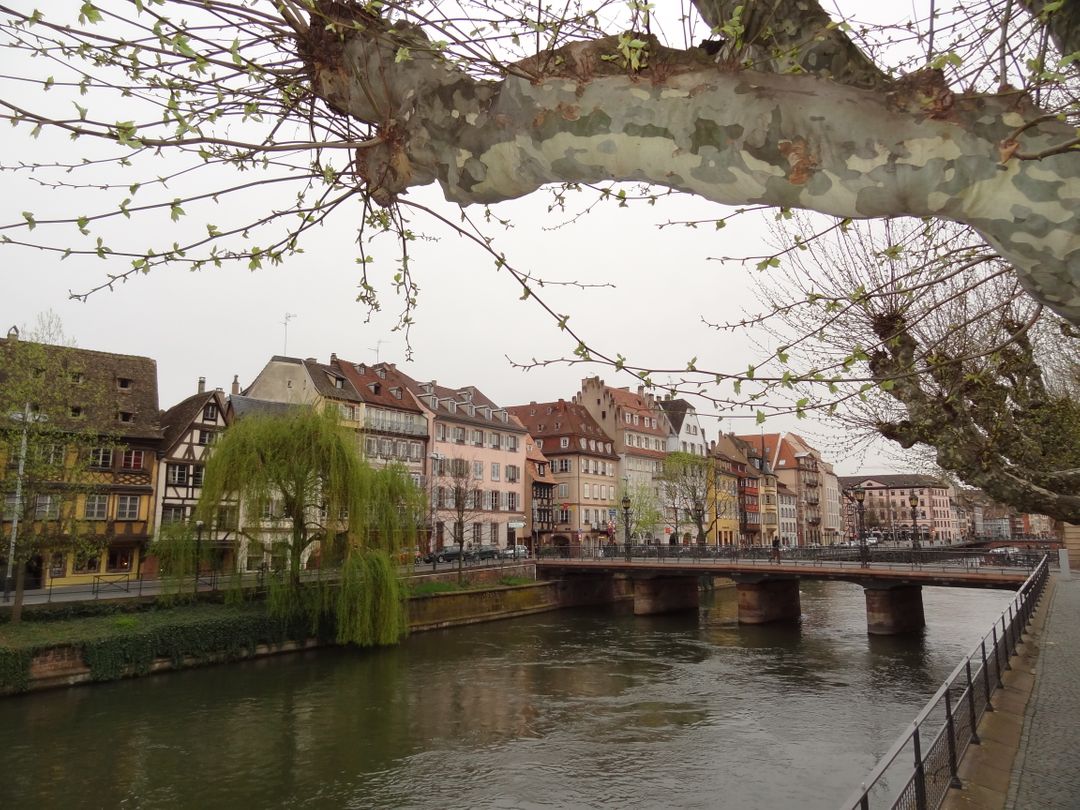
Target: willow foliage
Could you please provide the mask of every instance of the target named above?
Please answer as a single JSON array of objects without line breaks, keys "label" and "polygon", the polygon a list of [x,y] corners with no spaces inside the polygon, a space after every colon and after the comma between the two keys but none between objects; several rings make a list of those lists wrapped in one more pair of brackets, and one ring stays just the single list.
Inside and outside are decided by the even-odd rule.
[{"label": "willow foliage", "polygon": [[[287,620],[305,617],[317,633],[331,617],[337,622],[339,640],[363,645],[395,643],[404,633],[405,618],[397,572],[390,560],[399,548],[416,544],[417,518],[424,513],[423,495],[400,466],[374,470],[359,454],[356,435],[339,425],[333,414],[298,407],[283,414],[246,416],[228,428],[217,443],[207,465],[197,516],[211,526],[219,517],[218,504],[238,499],[241,506],[240,531],[251,543],[270,543],[286,551],[289,575],[282,580],[270,577],[267,605],[272,614]],[[303,559],[321,568],[309,582],[300,583]],[[323,575],[322,565],[340,565],[340,586]]]}]

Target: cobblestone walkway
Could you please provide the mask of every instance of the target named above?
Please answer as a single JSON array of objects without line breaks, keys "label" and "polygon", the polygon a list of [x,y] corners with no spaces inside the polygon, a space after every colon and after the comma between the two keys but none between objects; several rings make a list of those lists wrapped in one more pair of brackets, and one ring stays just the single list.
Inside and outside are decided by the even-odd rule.
[{"label": "cobblestone walkway", "polygon": [[1080,807],[1080,578],[1075,575],[1072,579],[1058,578],[1041,640],[1034,693],[1027,707],[1020,747],[1015,761],[1006,807],[1012,810],[1075,810]]}]

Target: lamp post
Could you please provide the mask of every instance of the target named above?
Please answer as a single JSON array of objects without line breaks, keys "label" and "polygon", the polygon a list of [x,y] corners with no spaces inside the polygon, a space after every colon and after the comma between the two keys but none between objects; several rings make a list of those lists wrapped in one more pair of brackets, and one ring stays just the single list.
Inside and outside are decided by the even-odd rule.
[{"label": "lamp post", "polygon": [[704,545],[705,540],[703,522],[704,524],[704,510],[701,504],[694,504],[693,513],[697,530],[697,536],[696,540],[698,545]]},{"label": "lamp post", "polygon": [[857,525],[860,563],[864,567],[868,567],[868,550],[866,544],[864,521],[865,503],[865,492],[861,486],[854,489],[854,497],[856,501]]},{"label": "lamp post", "polygon": [[19,519],[22,507],[22,486],[25,470],[25,461],[27,449],[28,435],[30,425],[35,422],[47,421],[47,416],[43,414],[36,414],[31,409],[30,403],[26,403],[22,412],[15,412],[10,414],[10,418],[14,421],[22,422],[20,450],[16,478],[16,484],[13,519],[9,539],[9,543],[3,591],[3,601],[8,603],[13,583],[13,570]]},{"label": "lamp post", "polygon": [[429,536],[429,553],[431,554],[432,566],[433,571],[437,570],[436,541],[436,522],[438,506],[436,494],[437,493],[436,480],[436,465],[443,460],[442,454],[435,452],[430,454],[430,478],[431,514]]},{"label": "lamp post", "polygon": [[912,524],[912,548],[917,551],[920,547],[918,534],[917,517],[917,511],[916,507],[920,504],[918,498],[913,489],[909,496],[909,504],[911,508]]},{"label": "lamp post", "polygon": [[631,531],[630,526],[631,500],[628,494],[623,497],[621,502],[624,514],[625,557],[628,563],[631,559]]},{"label": "lamp post", "polygon": [[194,591],[197,595],[199,584],[199,576],[201,556],[201,542],[204,523],[201,519],[196,522],[196,551],[194,565]]}]

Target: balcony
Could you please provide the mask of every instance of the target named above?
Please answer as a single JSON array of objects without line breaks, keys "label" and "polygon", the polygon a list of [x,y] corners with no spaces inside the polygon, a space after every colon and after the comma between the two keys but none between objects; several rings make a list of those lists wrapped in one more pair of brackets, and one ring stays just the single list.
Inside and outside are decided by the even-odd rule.
[{"label": "balcony", "polygon": [[403,423],[398,423],[376,418],[367,418],[363,425],[363,430],[368,431],[398,435],[424,437],[428,433],[426,424],[418,425]]},{"label": "balcony", "polygon": [[816,494],[808,494],[805,498],[805,504],[812,506],[817,506],[820,502],[820,497]]},{"label": "balcony", "polygon": [[802,476],[802,482],[805,487],[812,488],[817,488],[820,484],[820,478],[815,474],[808,474],[804,472]]}]

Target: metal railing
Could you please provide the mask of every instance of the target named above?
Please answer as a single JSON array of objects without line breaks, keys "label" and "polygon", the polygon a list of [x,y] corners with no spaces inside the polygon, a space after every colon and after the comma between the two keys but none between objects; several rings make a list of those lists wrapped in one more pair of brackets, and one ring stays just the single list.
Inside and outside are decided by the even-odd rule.
[{"label": "metal railing", "polygon": [[[31,605],[172,595],[187,593],[211,593],[231,590],[236,587],[259,590],[265,587],[271,578],[282,579],[286,573],[279,570],[246,571],[237,573],[213,570],[202,570],[195,576],[189,575],[178,578],[145,577],[135,573],[123,573],[95,575],[92,580],[72,585],[56,584],[51,579],[46,587],[27,589],[24,594],[24,605]],[[464,565],[466,570],[511,566],[534,561],[530,556],[508,557],[481,560],[466,558]],[[458,562],[435,563],[419,561],[400,566],[405,575],[455,571]],[[303,570],[300,577],[305,581],[321,579],[334,581],[338,576],[337,568],[318,570]]]},{"label": "metal railing", "polygon": [[[541,546],[536,557],[541,561],[574,560],[617,560],[656,561],[662,563],[733,563],[768,564],[773,560],[774,551],[771,545],[729,545],[699,544],[679,545],[631,543],[628,557],[625,542],[596,545],[576,544]],[[960,547],[910,548],[871,546],[867,545],[868,563],[915,571],[946,571],[1008,568],[1032,571],[1044,560],[1043,552],[1028,551],[1006,554]],[[815,566],[838,565],[862,565],[860,546],[833,546],[820,548],[800,547],[780,547],[780,562]],[[1050,566],[1056,566],[1056,559],[1051,558]]]},{"label": "metal railing", "polygon": [[879,762],[856,793],[841,806],[846,809],[868,810],[872,807],[901,808],[905,810],[935,810],[941,806],[950,787],[962,787],[958,775],[958,765],[970,744],[979,744],[978,725],[985,712],[994,710],[991,700],[994,690],[1003,687],[1002,673],[1010,668],[1009,658],[1013,655],[1043,593],[1049,577],[1049,558],[1044,557],[982,640],[953,671],[915,719],[910,728]]}]

